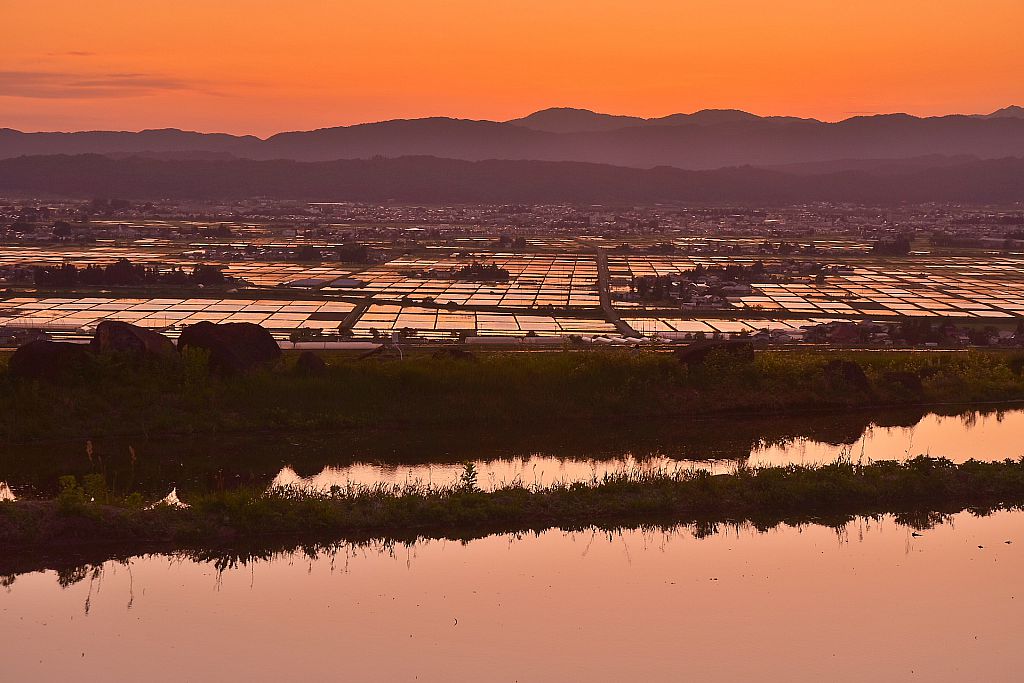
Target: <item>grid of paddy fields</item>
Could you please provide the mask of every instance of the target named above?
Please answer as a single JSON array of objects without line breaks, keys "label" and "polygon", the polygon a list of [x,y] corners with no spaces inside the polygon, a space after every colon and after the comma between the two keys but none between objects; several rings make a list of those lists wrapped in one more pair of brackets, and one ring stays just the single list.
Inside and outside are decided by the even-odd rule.
[{"label": "grid of paddy fields", "polygon": [[[355,276],[362,284],[358,289],[359,294],[380,301],[398,301],[404,299],[431,299],[434,303],[476,307],[529,308],[549,306],[560,308],[596,308],[600,306],[597,263],[594,255],[558,254],[498,254],[475,258],[401,258],[362,271]],[[477,282],[452,279],[445,274],[474,262],[486,265],[494,265],[509,271],[509,280],[505,282]],[[340,291],[344,289],[327,286],[323,291]]]},{"label": "grid of paddy fields", "polygon": [[[340,264],[261,261],[227,261],[194,257],[163,247],[159,251],[141,244],[137,247],[106,246],[65,250],[37,247],[5,247],[0,250],[0,267],[25,267],[71,263],[79,267],[110,264],[120,259],[164,269],[183,268],[187,270],[198,263],[221,266],[226,274],[257,287],[288,287],[304,289],[322,289],[327,293],[349,293],[356,284],[358,295],[382,301],[430,298],[440,304],[526,308],[541,306],[570,307],[598,307],[599,303],[597,263],[593,255],[496,253],[465,257],[401,258],[367,268]],[[509,270],[510,280],[503,283],[462,281],[450,278],[446,273],[474,262],[497,266]]]},{"label": "grid of paddy fields", "polygon": [[256,287],[275,287],[288,286],[306,288],[314,288],[329,284],[351,275],[354,269],[336,265],[262,261],[230,261],[190,258],[180,251],[176,252],[162,244],[131,247],[103,246],[84,249],[64,250],[35,247],[0,247],[0,268],[44,266],[52,266],[71,263],[79,267],[86,267],[90,265],[108,265],[120,259],[126,259],[136,264],[158,267],[165,270],[179,267],[188,270],[199,263],[222,267],[226,275],[239,278]]},{"label": "grid of paddy fields", "polygon": [[[219,323],[247,322],[260,325],[274,332],[286,335],[297,329],[316,329],[326,332],[335,332],[357,305],[344,301],[306,301],[184,298],[157,298],[152,299],[91,297],[75,298],[11,297],[0,300],[0,326],[39,329],[55,332],[88,332],[104,320],[117,320],[149,328],[174,332],[187,325],[203,321]],[[457,338],[462,335],[485,336],[521,336],[610,335],[615,333],[615,326],[605,320],[562,316],[463,311],[382,304],[368,306],[350,329],[355,338],[369,338],[383,333],[391,334],[398,330],[411,331],[423,338]]]},{"label": "grid of paddy fields", "polygon": [[[72,333],[88,332],[104,319],[121,320],[173,334],[183,326],[197,322],[251,322],[266,327],[283,339],[295,330],[336,331],[343,321],[354,338],[367,338],[403,330],[425,339],[453,339],[462,336],[543,337],[616,335],[616,330],[600,309],[597,260],[592,253],[489,253],[435,257],[404,257],[368,267],[287,262],[244,261],[225,264],[231,273],[263,287],[281,287],[280,299],[265,291],[247,295],[244,288],[229,296],[140,298],[110,296],[33,296],[31,292],[0,298],[0,327],[24,327]],[[889,320],[910,316],[973,318],[979,321],[1024,318],[1024,258],[994,257],[917,257],[910,259],[861,259],[817,282],[807,277],[780,283],[754,283],[749,295],[732,298],[721,312],[688,315],[679,309],[645,310],[616,301],[625,322],[644,336],[674,337],[699,333],[726,335],[768,329],[797,331],[803,326],[847,318]],[[198,262],[168,251],[157,253],[141,245],[137,248],[102,246],[72,252],[39,248],[4,248],[0,253],[0,266],[71,262],[84,265],[126,258],[134,262],[187,267]],[[702,265],[751,264],[757,257],[610,255],[609,268],[614,290],[634,276],[676,274]],[[454,279],[451,272],[474,261],[499,266],[509,271],[508,282],[477,282]],[[290,288],[303,289],[306,300],[295,300],[282,293]]]},{"label": "grid of paddy fields", "polygon": [[[788,283],[752,283],[750,295],[730,299],[731,308],[762,311],[779,315],[819,316],[824,314],[862,316],[925,316],[999,319],[1024,316],[1024,259],[1005,257],[940,257],[888,262],[858,263],[840,273],[830,273],[821,282],[803,281]],[[674,275],[693,269],[699,264],[706,267],[734,264],[751,265],[757,258],[621,256],[608,258],[613,283],[623,292],[632,277]]]}]

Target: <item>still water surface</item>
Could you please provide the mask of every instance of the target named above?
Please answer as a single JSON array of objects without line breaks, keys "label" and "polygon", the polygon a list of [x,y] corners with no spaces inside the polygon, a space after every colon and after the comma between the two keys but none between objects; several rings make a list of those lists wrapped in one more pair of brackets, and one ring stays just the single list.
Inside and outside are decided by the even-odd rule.
[{"label": "still water surface", "polygon": [[947,457],[954,461],[1015,459],[1024,455],[1024,409],[990,410],[963,409],[952,414],[890,411],[873,414],[855,412],[807,416],[688,419],[632,425],[578,425],[553,434],[526,429],[501,432],[463,430],[434,433],[414,430],[389,434],[226,435],[202,439],[89,441],[0,448],[0,499],[54,496],[60,475],[100,472],[117,491],[139,491],[149,501],[159,500],[174,488],[185,502],[194,493],[235,487],[264,488],[288,485],[312,490],[351,485],[453,484],[462,474],[467,461],[475,465],[479,485],[485,489],[515,483],[529,486],[589,480],[622,470],[703,468],[726,473],[741,465],[822,464],[843,457],[858,460],[904,459],[921,454]]},{"label": "still water surface", "polygon": [[0,593],[0,636],[5,680],[299,680],[315,676],[330,680],[522,681],[625,680],[1020,681],[1020,634],[1024,628],[1024,512],[1000,512],[982,519],[963,512],[918,536],[891,520],[854,522],[841,531],[819,526],[779,527],[766,533],[731,527],[700,539],[687,529],[613,533],[552,531],[526,536],[497,535],[466,542],[424,541],[412,546],[364,546],[311,557],[296,552],[220,570],[211,562],[184,557],[146,556],[75,573],[46,571],[9,577]]},{"label": "still water surface", "polygon": [[[597,459],[566,458],[540,454],[523,455],[497,459],[472,459],[482,488],[489,489],[513,483],[529,486],[544,486],[559,482],[586,481],[624,470],[699,468],[720,472],[734,471],[740,461],[750,466],[830,463],[841,457],[868,460],[902,460],[921,454],[946,457],[958,463],[972,458],[988,461],[1022,457],[1024,451],[1024,410],[988,413],[972,412],[957,416],[926,415],[911,427],[885,427],[870,425],[852,443],[832,443],[807,437],[796,437],[773,443],[753,443],[748,457],[741,460],[722,458],[697,459],[681,458],[657,453],[638,456],[628,453],[616,457]],[[328,466],[315,475],[301,476],[290,467],[283,468],[271,483],[270,487],[291,486],[312,490],[325,490],[333,486],[424,483],[442,485],[454,484],[464,471],[464,463],[433,463],[404,466],[358,462],[344,466]]]}]

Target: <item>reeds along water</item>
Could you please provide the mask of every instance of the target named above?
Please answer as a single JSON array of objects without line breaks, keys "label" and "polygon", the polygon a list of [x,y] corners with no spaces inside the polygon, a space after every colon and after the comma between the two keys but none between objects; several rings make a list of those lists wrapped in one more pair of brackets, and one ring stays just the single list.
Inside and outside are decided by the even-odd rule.
[{"label": "reeds along water", "polygon": [[517,482],[486,493],[475,486],[470,464],[458,481],[444,486],[414,482],[403,485],[335,486],[323,491],[286,486],[264,490],[243,489],[195,495],[183,500],[184,505],[161,504],[146,507],[137,492],[124,497],[107,489],[95,474],[82,480],[63,476],[58,497],[50,503],[3,503],[16,514],[0,515],[0,534],[10,547],[43,548],[89,539],[93,542],[218,544],[279,534],[300,537],[363,535],[415,536],[424,533],[457,534],[472,530],[517,531],[554,527],[577,528],[599,524],[618,526],[654,521],[665,523],[746,519],[759,525],[814,518],[842,520],[858,515],[898,511],[943,512],[1014,508],[1024,503],[1024,459],[984,463],[972,460],[958,465],[947,459],[921,456],[905,461],[859,462],[845,457],[824,466],[740,467],[732,474],[715,475],[701,468],[639,469],[608,473],[588,481],[533,487]]}]

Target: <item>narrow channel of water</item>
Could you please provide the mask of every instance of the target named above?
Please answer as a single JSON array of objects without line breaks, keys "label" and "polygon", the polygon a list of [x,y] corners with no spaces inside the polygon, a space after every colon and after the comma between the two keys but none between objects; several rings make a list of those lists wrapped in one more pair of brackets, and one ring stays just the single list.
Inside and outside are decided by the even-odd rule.
[{"label": "narrow channel of water", "polygon": [[1019,635],[1024,627],[1020,576],[1024,575],[1024,512],[999,512],[984,518],[961,512],[933,528],[916,532],[889,519],[853,522],[840,531],[822,526],[782,527],[761,534],[748,527],[728,527],[704,537],[688,529],[612,533],[547,531],[538,535],[499,535],[464,542],[426,541],[410,546],[369,545],[313,554],[294,552],[225,568],[212,558],[149,556],[98,565],[9,576],[0,590],[0,642],[4,642],[3,675],[6,680],[70,680],[129,677],[148,681],[217,680],[406,680],[487,681],[640,680],[1016,681],[1020,679]]},{"label": "narrow channel of water", "polygon": [[54,496],[60,476],[100,473],[115,491],[140,491],[149,502],[160,500],[174,488],[183,502],[196,492],[245,486],[260,489],[281,485],[315,489],[354,485],[454,484],[463,474],[467,461],[474,464],[478,485],[485,489],[516,483],[531,486],[596,479],[623,470],[704,468],[726,473],[741,465],[822,464],[841,458],[856,460],[904,459],[921,454],[947,457],[955,461],[1016,459],[1024,455],[1024,409],[983,411],[962,409],[947,415],[909,411],[858,412],[773,418],[756,416],[645,423],[642,428],[630,424],[581,426],[555,433],[520,430],[513,432],[461,431],[433,432],[412,430],[395,434],[230,435],[197,439],[87,441],[0,449],[0,497]]},{"label": "narrow channel of water", "polygon": [[[836,444],[805,437],[788,439],[781,443],[756,443],[746,459],[689,459],[660,454],[634,455],[628,452],[620,457],[597,459],[565,458],[536,454],[498,459],[471,459],[481,488],[490,489],[516,483],[528,486],[546,486],[554,483],[595,480],[610,473],[641,470],[707,469],[717,473],[734,471],[740,463],[751,466],[831,463],[842,457],[856,460],[903,460],[920,454],[946,457],[958,463],[971,459],[990,461],[1021,457],[1024,453],[1024,410],[985,414],[974,412],[958,416],[926,415],[915,425],[908,427],[868,426],[854,443]],[[315,475],[301,476],[290,467],[282,468],[269,487],[289,486],[310,490],[326,490],[333,486],[374,485],[403,486],[413,484],[452,485],[465,473],[465,463],[432,463],[404,466],[360,462],[340,467],[328,466]]]}]

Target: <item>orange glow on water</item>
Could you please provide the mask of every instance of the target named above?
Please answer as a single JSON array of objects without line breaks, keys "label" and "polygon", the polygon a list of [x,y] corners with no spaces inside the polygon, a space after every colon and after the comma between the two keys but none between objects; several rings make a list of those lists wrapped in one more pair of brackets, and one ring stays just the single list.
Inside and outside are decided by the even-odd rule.
[{"label": "orange glow on water", "polygon": [[888,520],[854,522],[839,533],[823,526],[779,527],[763,535],[743,527],[696,540],[688,530],[498,535],[466,542],[425,541],[410,547],[364,547],[311,559],[302,552],[217,572],[212,562],[154,555],[104,563],[102,572],[61,589],[54,571],[17,575],[3,595],[4,674],[9,681],[87,678],[105,662],[117,662],[121,670],[141,671],[147,681],[217,680],[496,681],[745,681],[1013,681],[1019,677],[1020,592],[1022,512],[1000,512],[985,518],[964,513],[918,536]]},{"label": "orange glow on water", "polygon": [[1024,5],[1020,0],[994,0],[974,5],[952,0],[867,0],[857,3],[829,3],[812,0],[693,2],[686,0],[554,0],[441,1],[391,0],[369,3],[305,0],[287,3],[270,0],[97,2],[6,0],[0,10],[7,31],[0,45],[0,125],[28,130],[175,127],[258,134],[391,118],[439,115],[506,120],[547,106],[580,106],[608,112],[654,116],[709,107],[736,107],[762,114],[789,114],[837,120],[861,112],[907,111],[918,114],[989,111],[1024,99],[1024,52],[1018,48]]}]

